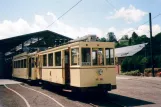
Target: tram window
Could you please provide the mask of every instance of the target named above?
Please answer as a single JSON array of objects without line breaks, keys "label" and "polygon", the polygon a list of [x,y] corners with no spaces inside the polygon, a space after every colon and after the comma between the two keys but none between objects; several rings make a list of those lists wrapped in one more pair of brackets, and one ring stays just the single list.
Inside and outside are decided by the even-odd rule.
[{"label": "tram window", "polygon": [[47,66],[47,55],[43,55],[43,66]]},{"label": "tram window", "polygon": [[35,64],[37,68],[38,66],[38,58],[36,56],[36,63]]},{"label": "tram window", "polygon": [[23,60],[21,60],[21,68],[23,68]]},{"label": "tram window", "polygon": [[18,62],[18,68],[20,68],[20,59]]},{"label": "tram window", "polygon": [[16,68],[16,61],[14,61],[14,68]]},{"label": "tram window", "polygon": [[104,65],[104,53],[102,48],[93,48],[92,51],[92,57],[93,65]]},{"label": "tram window", "polygon": [[35,62],[33,57],[31,63],[33,69],[34,65]]},{"label": "tram window", "polygon": [[13,63],[13,68],[15,68],[15,60]]},{"label": "tram window", "polygon": [[90,48],[82,48],[82,66],[86,66],[91,65],[91,59]]},{"label": "tram window", "polygon": [[55,65],[57,66],[61,66],[61,52],[56,52],[55,55]]},{"label": "tram window", "polygon": [[76,49],[72,49],[71,52],[71,57],[72,55],[71,59],[72,57],[71,62],[72,60],[71,64],[74,65],[79,65],[79,59],[78,61],[79,53],[79,49],[77,47]]},{"label": "tram window", "polygon": [[16,68],[18,68],[18,61],[16,61]]},{"label": "tram window", "polygon": [[15,61],[15,68],[17,68],[17,61]]},{"label": "tram window", "polygon": [[24,61],[24,68],[27,68],[26,63],[27,63],[25,58]]},{"label": "tram window", "polygon": [[106,65],[114,65],[114,56],[113,49],[110,49],[106,48]]},{"label": "tram window", "polygon": [[49,66],[53,66],[53,53],[49,53],[51,54],[48,54],[48,64]]}]

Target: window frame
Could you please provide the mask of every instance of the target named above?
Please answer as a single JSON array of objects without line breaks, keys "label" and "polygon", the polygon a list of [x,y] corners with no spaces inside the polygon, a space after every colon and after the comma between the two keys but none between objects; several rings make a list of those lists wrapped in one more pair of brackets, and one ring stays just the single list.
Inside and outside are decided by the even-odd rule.
[{"label": "window frame", "polygon": [[24,68],[27,68],[27,59],[23,59],[24,61]]},{"label": "window frame", "polygon": [[[104,65],[108,66],[106,65],[115,65],[115,54],[114,56],[115,52],[114,54],[114,48],[105,48],[105,56],[106,64]],[[108,56],[109,61],[107,62],[106,54],[107,55],[106,53],[108,49],[109,58]],[[112,49],[113,57],[113,64],[112,64],[111,59],[112,59],[111,56],[111,51]]]},{"label": "window frame", "polygon": [[[48,66],[50,67],[54,66],[54,53],[49,53],[47,54],[48,58],[47,56],[48,60]],[[50,65],[49,55],[52,55],[52,65]]]},{"label": "window frame", "polygon": [[81,56],[80,57],[81,61],[80,59],[81,63],[80,62],[81,66],[93,66],[92,63],[92,59],[90,54],[90,63],[90,64],[85,65],[81,64],[83,63],[82,59],[83,59],[82,55],[83,57],[82,50],[83,48],[87,48],[90,49],[90,53],[92,52],[92,48],[90,47],[80,47],[80,52]]},{"label": "window frame", "polygon": [[[103,47],[92,47],[91,50],[91,55],[92,63],[91,61],[92,65],[92,66],[105,66],[105,62],[106,64],[105,59],[105,48]],[[100,65],[98,63],[95,65],[93,63],[93,49],[102,49],[103,58],[102,59],[103,63],[104,64]]]},{"label": "window frame", "polygon": [[[43,67],[47,67],[47,54],[43,54],[42,56],[43,62],[42,60],[42,65]],[[45,60],[46,64],[44,66],[44,56],[46,56],[46,62]]]},{"label": "window frame", "polygon": [[[70,62],[71,66],[79,66],[80,64],[80,48],[78,47],[74,47],[72,48],[71,47],[70,53],[71,59],[70,57]],[[77,54],[78,52],[77,59],[77,64],[72,64],[72,49],[76,49],[78,50]]]},{"label": "window frame", "polygon": [[[62,50],[61,50],[54,52],[54,58],[55,62],[54,60],[55,66],[58,66],[56,67],[60,66],[59,67],[62,66]],[[56,60],[57,60],[56,57],[56,53],[57,53],[60,52],[60,65],[57,65]]]}]

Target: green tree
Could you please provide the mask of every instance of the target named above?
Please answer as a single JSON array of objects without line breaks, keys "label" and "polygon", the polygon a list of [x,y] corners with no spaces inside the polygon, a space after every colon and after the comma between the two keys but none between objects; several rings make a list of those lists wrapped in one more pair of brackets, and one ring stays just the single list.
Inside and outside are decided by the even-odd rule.
[{"label": "green tree", "polygon": [[132,34],[132,39],[135,40],[139,37],[138,36],[134,31]]},{"label": "green tree", "polygon": [[125,36],[122,36],[121,40],[129,40],[129,39],[128,35],[123,35]]},{"label": "green tree", "polygon": [[131,44],[132,46],[132,39],[130,38],[128,42],[129,47]]},{"label": "green tree", "polygon": [[117,42],[116,36],[115,36],[114,32],[109,32],[107,35],[107,41],[110,42]]},{"label": "green tree", "polygon": [[99,40],[102,42],[106,42],[106,38],[104,37],[103,37]]}]

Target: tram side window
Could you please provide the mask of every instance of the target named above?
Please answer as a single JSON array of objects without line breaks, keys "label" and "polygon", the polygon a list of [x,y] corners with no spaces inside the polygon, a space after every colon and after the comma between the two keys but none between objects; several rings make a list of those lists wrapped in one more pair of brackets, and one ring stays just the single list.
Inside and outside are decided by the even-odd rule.
[{"label": "tram side window", "polygon": [[93,48],[92,51],[92,55],[93,65],[104,65],[104,53],[103,48]]},{"label": "tram side window", "polygon": [[43,66],[47,66],[47,55],[43,55]]},{"label": "tram side window", "polygon": [[55,52],[55,65],[57,66],[61,66],[61,52]]},{"label": "tram side window", "polygon": [[18,61],[16,61],[16,68],[18,68]]},{"label": "tram side window", "polygon": [[15,61],[15,68],[17,68],[17,61]]},{"label": "tram side window", "polygon": [[91,59],[90,48],[82,48],[82,66],[86,66],[91,65]]},{"label": "tram side window", "polygon": [[48,64],[49,66],[53,66],[53,53],[49,53],[51,54],[48,54]]},{"label": "tram side window", "polygon": [[79,65],[79,59],[78,61],[79,55],[79,49],[77,47],[76,49],[72,49],[71,52],[71,57],[72,55],[71,59],[72,57],[71,62],[72,60],[71,64],[74,65]]},{"label": "tram side window", "polygon": [[13,63],[13,68],[15,68],[15,60]]},{"label": "tram side window", "polygon": [[19,61],[21,62],[21,68],[23,68],[23,60]]},{"label": "tram side window", "polygon": [[26,63],[27,63],[25,58],[24,61],[24,68],[27,68]]},{"label": "tram side window", "polygon": [[14,61],[14,68],[16,68],[16,61]]},{"label": "tram side window", "polygon": [[106,48],[106,65],[114,65],[114,55],[113,50],[115,49],[110,49]]},{"label": "tram side window", "polygon": [[20,68],[20,59],[18,62],[18,68]]},{"label": "tram side window", "polygon": [[33,57],[32,59],[32,63],[31,61],[32,67],[33,69],[35,61]]}]

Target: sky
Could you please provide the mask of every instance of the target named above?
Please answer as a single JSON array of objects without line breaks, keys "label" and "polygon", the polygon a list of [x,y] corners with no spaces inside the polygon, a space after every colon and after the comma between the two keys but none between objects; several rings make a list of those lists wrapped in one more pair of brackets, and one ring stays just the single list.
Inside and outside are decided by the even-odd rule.
[{"label": "sky", "polygon": [[[100,37],[106,37],[107,32],[113,32],[119,40],[123,35],[127,35],[131,36],[132,32],[135,31],[139,35],[145,34],[149,37],[149,23],[142,25],[145,22],[149,20],[149,12],[153,13],[152,14],[152,18],[161,13],[161,0],[83,0],[75,7],[65,15],[61,19],[56,21],[51,27],[46,27],[49,25],[65,12],[80,0],[22,0],[1,0],[0,7],[0,39],[2,39],[16,36],[29,33],[36,32],[44,30],[50,30],[66,36],[70,37],[74,39],[89,34],[94,34]],[[152,21],[153,36],[160,32],[161,32],[161,14]]]}]

